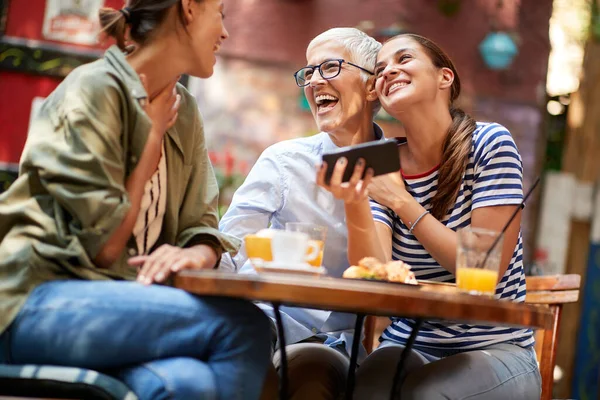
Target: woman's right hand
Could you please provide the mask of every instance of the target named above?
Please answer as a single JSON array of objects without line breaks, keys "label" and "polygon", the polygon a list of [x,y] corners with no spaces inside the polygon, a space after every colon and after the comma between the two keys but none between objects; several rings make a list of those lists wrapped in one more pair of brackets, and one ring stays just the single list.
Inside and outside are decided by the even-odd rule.
[{"label": "woman's right hand", "polygon": [[348,182],[342,182],[343,176],[347,166],[347,159],[343,157],[337,160],[328,186],[325,182],[325,176],[327,169],[327,165],[324,161],[317,173],[317,184],[322,187],[331,192],[335,198],[343,200],[347,204],[359,203],[368,199],[368,187],[373,176],[373,171],[371,168],[367,169],[364,179],[361,179],[365,170],[365,161],[360,158],[357,162],[352,175]]},{"label": "woman's right hand", "polygon": [[[180,104],[181,96],[176,91],[177,79],[162,89],[152,98],[151,97],[144,107],[144,109],[152,122],[152,133],[162,139],[164,133],[175,124],[178,116],[178,109]],[[147,79],[145,75],[141,73],[140,78],[148,95],[150,95]]]}]

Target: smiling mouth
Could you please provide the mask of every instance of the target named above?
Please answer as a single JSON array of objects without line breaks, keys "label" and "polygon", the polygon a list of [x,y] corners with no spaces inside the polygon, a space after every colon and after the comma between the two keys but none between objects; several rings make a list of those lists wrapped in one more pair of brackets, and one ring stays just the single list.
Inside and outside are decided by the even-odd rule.
[{"label": "smiling mouth", "polygon": [[329,111],[335,107],[340,100],[334,96],[327,94],[323,94],[316,96],[315,101],[317,106],[317,110],[319,114],[325,113]]},{"label": "smiling mouth", "polygon": [[220,43],[216,43],[214,46],[213,51],[214,53],[218,53],[221,47],[221,44]]},{"label": "smiling mouth", "polygon": [[411,83],[407,81],[400,81],[402,82],[397,82],[391,85],[388,89],[388,95],[409,85]]}]

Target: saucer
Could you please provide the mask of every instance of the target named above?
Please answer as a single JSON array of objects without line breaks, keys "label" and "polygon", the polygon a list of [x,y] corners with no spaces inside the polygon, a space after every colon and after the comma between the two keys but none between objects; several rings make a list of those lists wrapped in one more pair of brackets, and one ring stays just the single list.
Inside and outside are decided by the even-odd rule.
[{"label": "saucer", "polygon": [[257,263],[254,265],[257,272],[272,273],[286,273],[291,274],[314,275],[314,276],[325,275],[327,271],[324,267],[316,267],[312,266],[307,263],[296,263],[292,264],[290,263],[276,262],[267,262]]}]

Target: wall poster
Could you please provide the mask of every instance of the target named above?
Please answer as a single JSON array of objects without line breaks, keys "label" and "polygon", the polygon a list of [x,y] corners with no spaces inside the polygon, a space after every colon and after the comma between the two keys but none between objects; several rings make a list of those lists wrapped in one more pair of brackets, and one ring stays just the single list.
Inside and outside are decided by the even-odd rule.
[{"label": "wall poster", "polygon": [[42,32],[45,39],[59,41],[73,44],[88,45],[95,45],[97,42],[97,37],[99,30],[98,11],[104,5],[104,0],[47,0]]}]

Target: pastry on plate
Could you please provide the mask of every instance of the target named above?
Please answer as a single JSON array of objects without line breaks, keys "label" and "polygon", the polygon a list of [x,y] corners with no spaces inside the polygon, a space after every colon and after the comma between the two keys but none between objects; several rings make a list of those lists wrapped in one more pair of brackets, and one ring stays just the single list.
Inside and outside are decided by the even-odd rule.
[{"label": "pastry on plate", "polygon": [[365,257],[359,261],[359,267],[361,267],[370,270],[372,274],[372,279],[386,280],[387,275],[386,269],[385,264],[381,263],[377,258],[373,257]]},{"label": "pastry on plate", "polygon": [[387,273],[387,281],[406,283],[417,283],[414,274],[411,270],[410,266],[402,261],[398,261],[400,260],[386,263],[385,266]]},{"label": "pastry on plate", "polygon": [[365,257],[358,262],[359,266],[350,266],[343,274],[343,278],[381,280],[411,284],[417,284],[414,273],[411,270],[410,265],[399,260],[383,263],[374,257]]},{"label": "pastry on plate", "polygon": [[367,268],[366,268],[359,266],[352,266],[350,267],[344,271],[343,276],[344,278],[357,279],[373,279],[373,273]]}]

